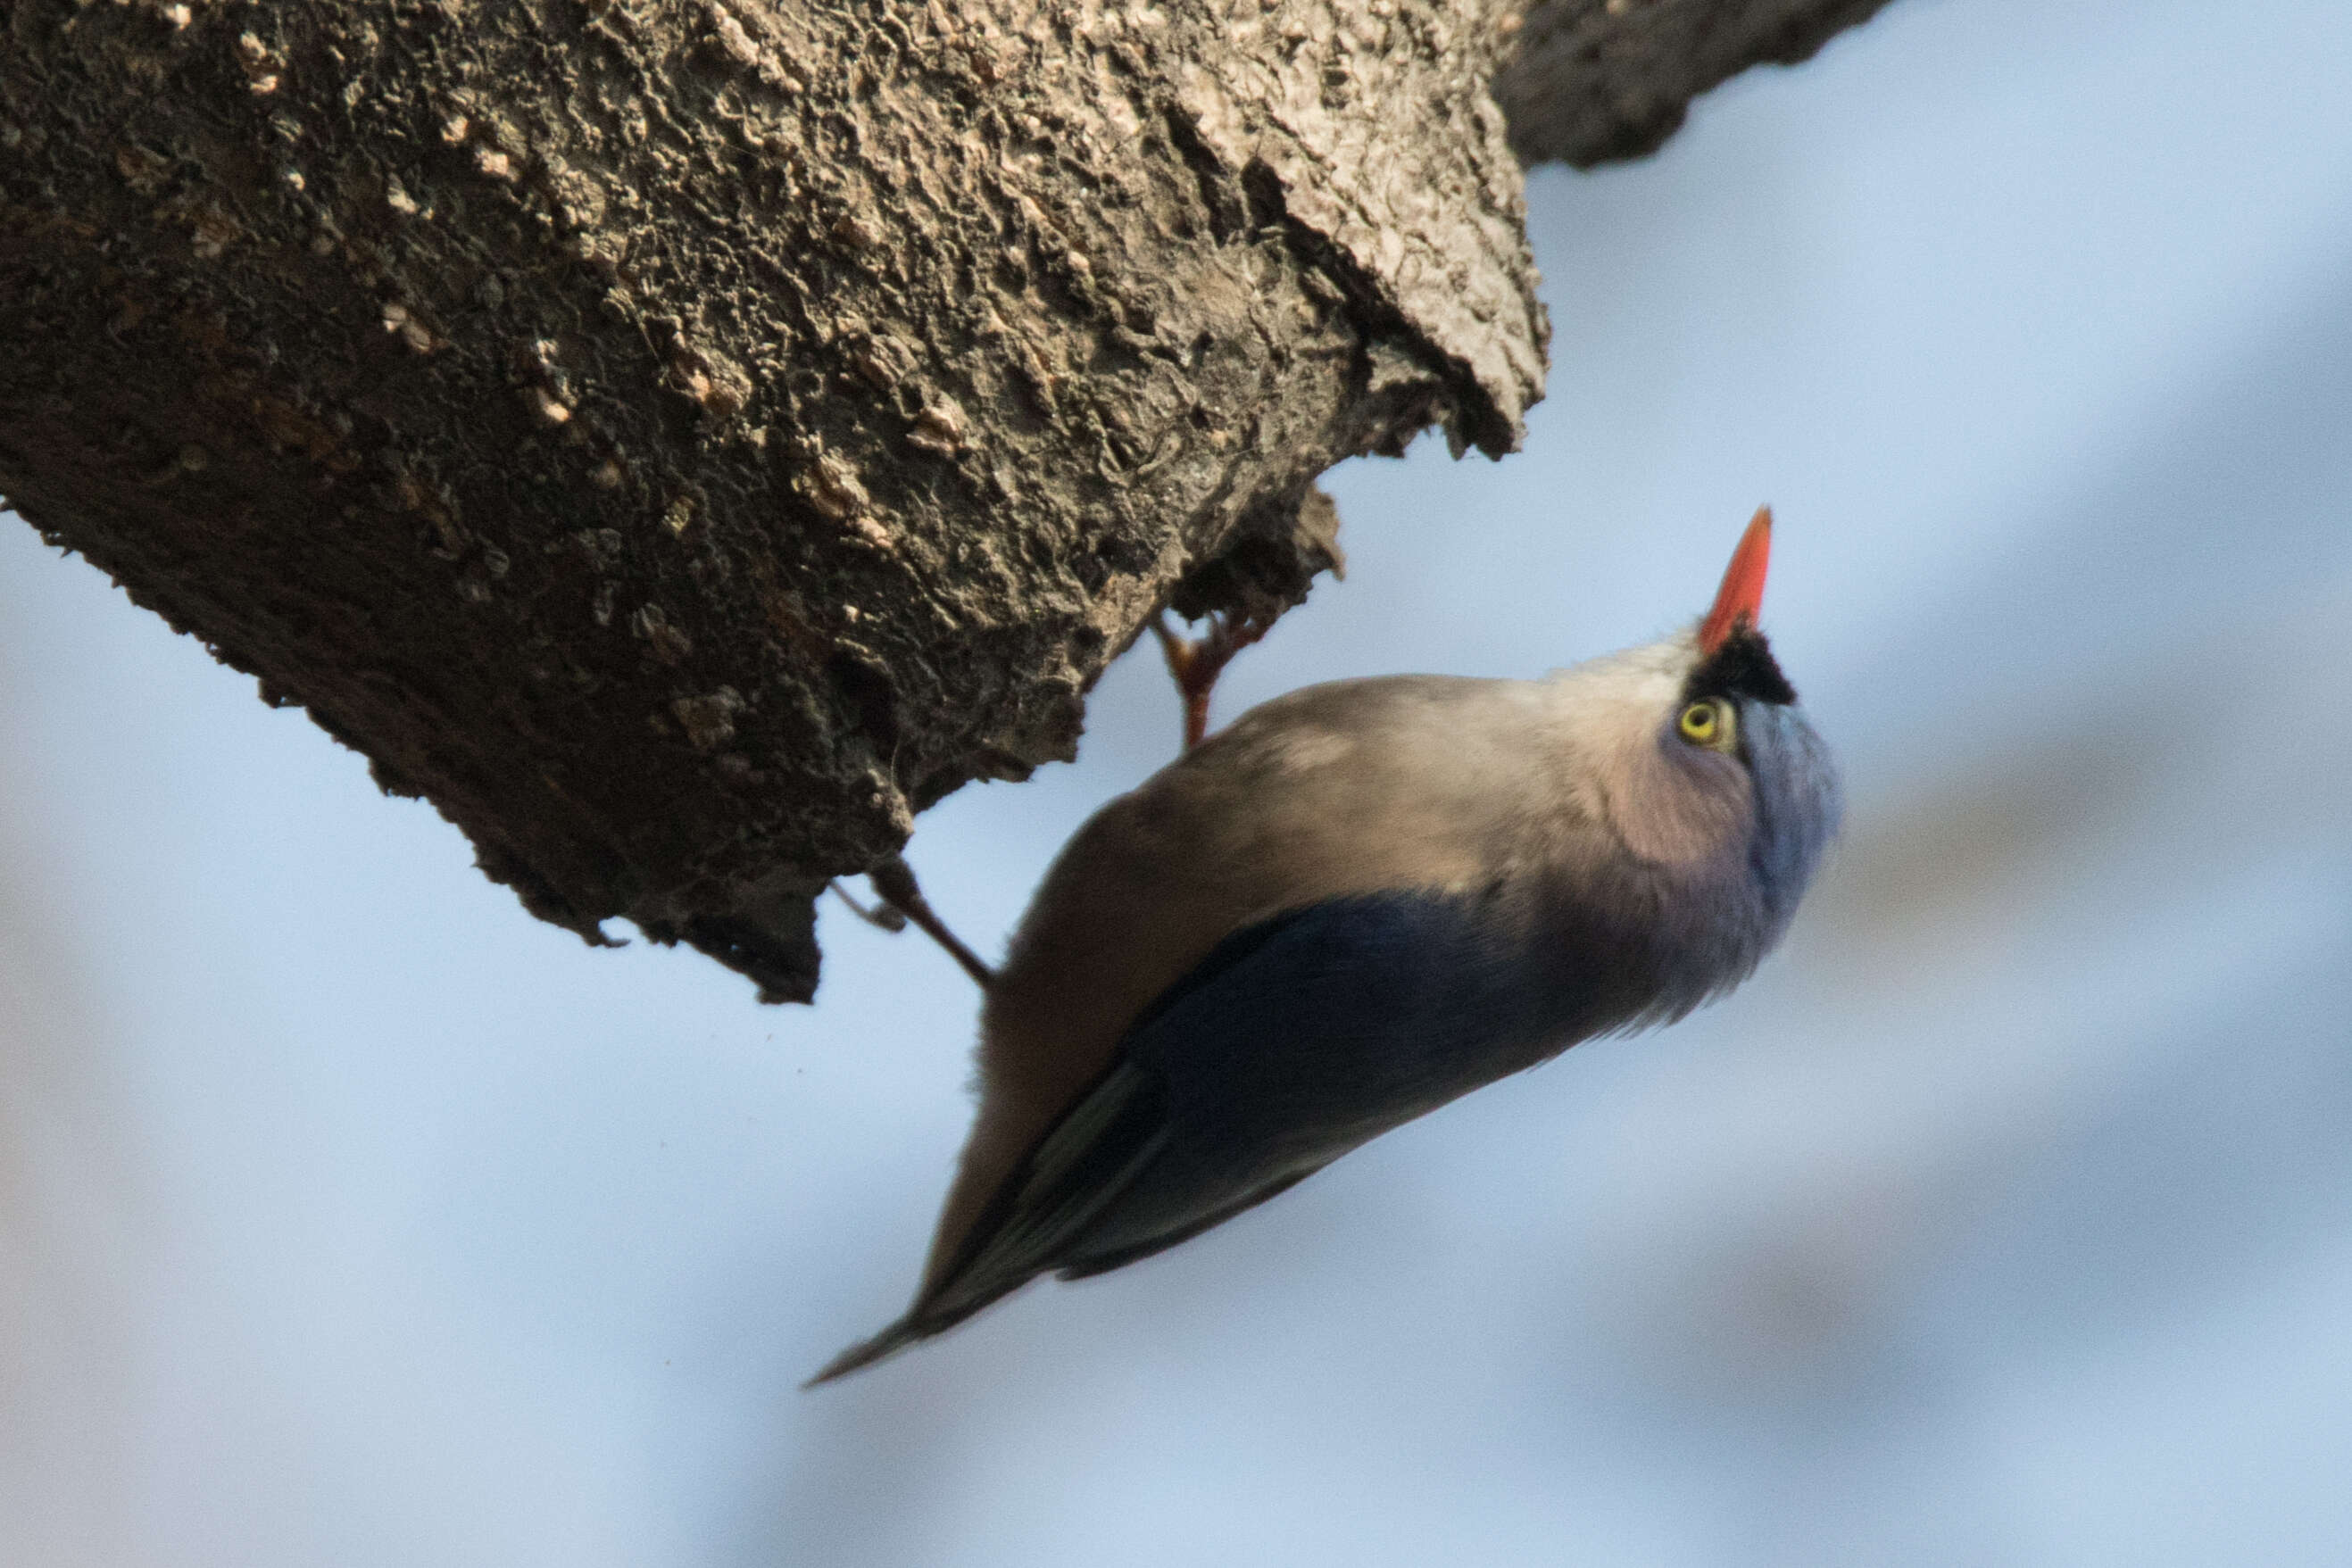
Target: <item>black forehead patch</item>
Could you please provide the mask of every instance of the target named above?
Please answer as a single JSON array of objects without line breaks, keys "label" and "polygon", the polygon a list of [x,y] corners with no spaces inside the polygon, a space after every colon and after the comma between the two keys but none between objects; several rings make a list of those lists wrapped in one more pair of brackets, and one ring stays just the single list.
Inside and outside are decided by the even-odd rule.
[{"label": "black forehead patch", "polygon": [[1797,703],[1797,694],[1774,658],[1765,636],[1744,620],[1738,622],[1721,644],[1694,670],[1686,685],[1685,700],[1712,697],[1754,700],[1781,706]]}]

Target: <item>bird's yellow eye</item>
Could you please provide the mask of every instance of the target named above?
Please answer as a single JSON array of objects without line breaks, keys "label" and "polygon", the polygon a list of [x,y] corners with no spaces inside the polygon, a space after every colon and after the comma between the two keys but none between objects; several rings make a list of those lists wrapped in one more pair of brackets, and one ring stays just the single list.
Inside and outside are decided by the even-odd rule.
[{"label": "bird's yellow eye", "polygon": [[1681,715],[1678,726],[1681,735],[1691,743],[1728,752],[1736,742],[1736,719],[1730,705],[1719,699],[1708,699],[1689,704]]}]

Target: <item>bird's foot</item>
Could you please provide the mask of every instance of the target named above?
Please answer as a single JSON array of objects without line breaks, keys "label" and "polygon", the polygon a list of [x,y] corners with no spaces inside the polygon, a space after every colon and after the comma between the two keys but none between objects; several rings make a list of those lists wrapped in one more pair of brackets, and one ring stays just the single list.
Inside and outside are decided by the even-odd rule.
[{"label": "bird's foot", "polygon": [[901,911],[886,902],[878,902],[872,905],[862,904],[837,881],[832,881],[827,884],[838,898],[864,922],[893,935],[905,931],[908,923],[907,917]]},{"label": "bird's foot", "polygon": [[1206,737],[1212,693],[1225,665],[1243,649],[1261,639],[1272,628],[1272,618],[1261,619],[1255,614],[1213,612],[1207,618],[1207,632],[1199,638],[1189,638],[1173,630],[1164,611],[1152,622],[1152,629],[1160,644],[1167,665],[1184,702],[1184,749],[1188,751]]}]

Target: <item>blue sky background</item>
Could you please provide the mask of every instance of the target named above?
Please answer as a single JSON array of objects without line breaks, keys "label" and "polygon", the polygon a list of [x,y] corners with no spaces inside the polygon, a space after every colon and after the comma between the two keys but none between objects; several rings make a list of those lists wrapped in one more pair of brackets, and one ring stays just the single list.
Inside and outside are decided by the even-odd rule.
[{"label": "blue sky background", "polygon": [[[1782,954],[1738,996],[1667,1032],[1592,1045],[1390,1135],[1270,1207],[1162,1258],[1084,1286],[1035,1288],[947,1340],[817,1396],[798,1380],[903,1304],[963,1124],[973,993],[941,955],[829,915],[819,1005],[767,1009],[714,964],[642,945],[602,954],[529,918],[428,807],[379,797],[360,761],[12,522],[0,536],[0,1556],[66,1564],[2332,1564],[2352,1560],[2352,22],[2338,0],[1902,0],[1808,66],[1731,83],[1656,160],[1594,175],[1537,173],[1530,214],[1556,329],[1551,391],[1512,460],[1451,464],[1438,444],[1334,474],[1352,567],[1232,670],[1221,713],[1313,679],[1402,669],[1526,675],[1663,632],[1700,610],[1750,508],[1780,515],[1768,626],[1849,776],[1852,828]],[[1066,832],[1173,753],[1176,706],[1147,645],[1102,683],[1078,765],[962,792],[923,819],[911,852],[937,904],[992,950]]]}]

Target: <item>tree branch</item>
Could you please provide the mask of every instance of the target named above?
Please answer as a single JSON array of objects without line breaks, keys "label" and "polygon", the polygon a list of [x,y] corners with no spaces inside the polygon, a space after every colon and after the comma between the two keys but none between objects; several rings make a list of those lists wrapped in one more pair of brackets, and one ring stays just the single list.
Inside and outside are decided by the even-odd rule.
[{"label": "tree branch", "polygon": [[368,758],[385,789],[429,798],[533,912],[595,941],[611,916],[704,949],[786,998],[814,988],[814,900],[830,878],[888,863],[920,810],[974,777],[1014,778],[1074,752],[1087,687],[1162,606],[1271,622],[1339,552],[1315,476],[1349,455],[1398,451],[1425,426],[1498,456],[1541,386],[1547,329],[1532,284],[1516,155],[1601,157],[1655,143],[1688,96],[1748,59],[1784,57],[1873,5],[1719,0],[1538,6],[1524,27],[1502,0],[1284,0],[775,5],[756,0],[311,0],[305,4],[20,1],[0,26],[0,491],[33,524]]}]

